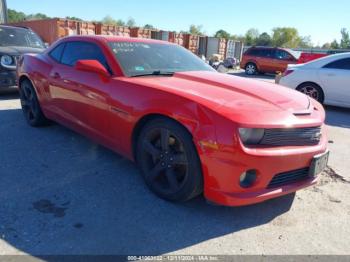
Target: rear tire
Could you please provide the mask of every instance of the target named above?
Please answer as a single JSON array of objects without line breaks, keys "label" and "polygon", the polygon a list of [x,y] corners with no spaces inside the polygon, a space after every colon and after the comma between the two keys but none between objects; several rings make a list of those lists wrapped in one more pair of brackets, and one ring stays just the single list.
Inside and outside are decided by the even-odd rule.
[{"label": "rear tire", "polygon": [[41,109],[35,90],[31,82],[28,79],[21,81],[19,91],[21,104],[23,113],[24,113],[25,118],[29,125],[36,127],[44,126],[49,124],[49,120],[45,117]]},{"label": "rear tire", "polygon": [[321,87],[316,84],[312,83],[303,83],[295,89],[303,93],[316,100],[322,104],[324,101],[324,93]]},{"label": "rear tire", "polygon": [[203,189],[203,180],[200,161],[191,136],[186,129],[175,121],[165,118],[157,118],[146,124],[142,130],[138,138],[136,158],[139,166],[142,171],[145,181],[150,190],[160,197],[166,200],[180,202],[189,200],[202,193]]},{"label": "rear tire", "polygon": [[254,75],[258,73],[258,71],[257,67],[255,63],[250,62],[246,64],[245,69],[245,73],[248,75]]}]

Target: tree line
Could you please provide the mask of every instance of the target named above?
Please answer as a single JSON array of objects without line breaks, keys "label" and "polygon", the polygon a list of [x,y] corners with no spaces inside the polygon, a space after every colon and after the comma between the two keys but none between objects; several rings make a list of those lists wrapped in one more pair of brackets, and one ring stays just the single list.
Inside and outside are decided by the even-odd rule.
[{"label": "tree line", "polygon": [[[265,32],[260,33],[258,29],[252,28],[247,31],[245,35],[238,35],[232,34],[222,29],[217,31],[213,36],[216,37],[235,40],[244,42],[248,46],[274,46],[290,48],[313,48],[336,49],[350,49],[350,42],[349,31],[345,28],[341,29],[341,39],[339,43],[336,39],[331,43],[326,43],[322,46],[314,46],[310,36],[300,36],[298,31],[296,28],[288,27],[277,27],[272,29],[272,34]],[[8,8],[8,18],[9,22],[17,22],[25,20],[50,19],[47,15],[40,13],[27,15],[22,12],[18,12]],[[131,17],[125,21],[121,19],[115,19],[111,16],[107,15],[101,21],[91,21],[94,22],[99,22],[112,25],[133,27],[137,26],[135,19]],[[189,30],[180,32],[184,33],[190,33],[196,35],[206,35],[202,25],[190,25]],[[155,29],[154,25],[148,24],[141,26],[147,29]],[[83,20],[79,18],[67,16],[66,19],[79,20]]]}]

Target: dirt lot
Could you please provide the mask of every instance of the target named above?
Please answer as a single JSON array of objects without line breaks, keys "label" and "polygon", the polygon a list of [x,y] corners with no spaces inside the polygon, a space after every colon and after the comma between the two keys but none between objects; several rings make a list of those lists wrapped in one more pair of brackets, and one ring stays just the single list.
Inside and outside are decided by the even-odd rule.
[{"label": "dirt lot", "polygon": [[[135,165],[118,155],[59,125],[53,125],[45,128],[33,129],[26,124],[22,115],[18,98],[16,93],[0,94],[0,200],[0,254],[29,254],[34,256],[48,254],[150,254],[154,255],[170,253],[175,254],[350,254],[350,110],[337,108],[327,108],[327,119],[331,152],[330,167],[322,176],[318,185],[288,196],[252,206],[236,208],[219,207],[208,205],[202,197],[184,204],[172,204],[159,199],[148,191]],[[272,81],[271,77],[263,76],[263,81]]]}]

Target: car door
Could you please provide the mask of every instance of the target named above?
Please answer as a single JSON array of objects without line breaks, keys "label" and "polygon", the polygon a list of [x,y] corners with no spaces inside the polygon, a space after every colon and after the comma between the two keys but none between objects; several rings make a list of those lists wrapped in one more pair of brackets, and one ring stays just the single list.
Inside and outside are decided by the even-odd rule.
[{"label": "car door", "polygon": [[264,73],[269,73],[273,72],[273,66],[274,68],[273,62],[273,58],[274,50],[270,48],[262,48],[264,49],[260,49],[258,55],[257,60],[260,67],[259,68],[260,71]]},{"label": "car door", "polygon": [[319,69],[318,73],[321,83],[322,88],[325,94],[325,100],[334,103],[341,105],[350,105],[350,58],[342,58],[327,64]]},{"label": "car door", "polygon": [[275,49],[274,56],[274,67],[273,69],[274,73],[279,72],[284,72],[287,68],[288,64],[294,64],[295,62],[295,60],[293,56],[286,51],[284,50],[279,49]]},{"label": "car door", "polygon": [[94,72],[77,71],[74,66],[78,60],[97,60],[109,70],[109,66],[101,48],[96,43],[78,41],[66,42],[63,52],[61,56],[60,63],[56,64],[51,71],[50,93],[54,103],[64,119],[80,129],[88,135],[96,136],[107,140],[110,136],[109,119],[110,121],[109,98],[109,92],[110,86]]}]

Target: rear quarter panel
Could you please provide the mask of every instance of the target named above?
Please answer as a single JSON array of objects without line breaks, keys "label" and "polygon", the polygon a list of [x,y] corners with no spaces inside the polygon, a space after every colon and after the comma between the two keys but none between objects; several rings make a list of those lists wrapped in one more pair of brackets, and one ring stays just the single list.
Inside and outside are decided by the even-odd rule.
[{"label": "rear quarter panel", "polygon": [[45,115],[45,107],[49,99],[49,86],[48,77],[52,68],[50,64],[47,60],[43,54],[34,55],[28,54],[23,56],[17,68],[17,71],[19,82],[25,78],[29,78],[33,85],[35,89],[40,103]]}]

